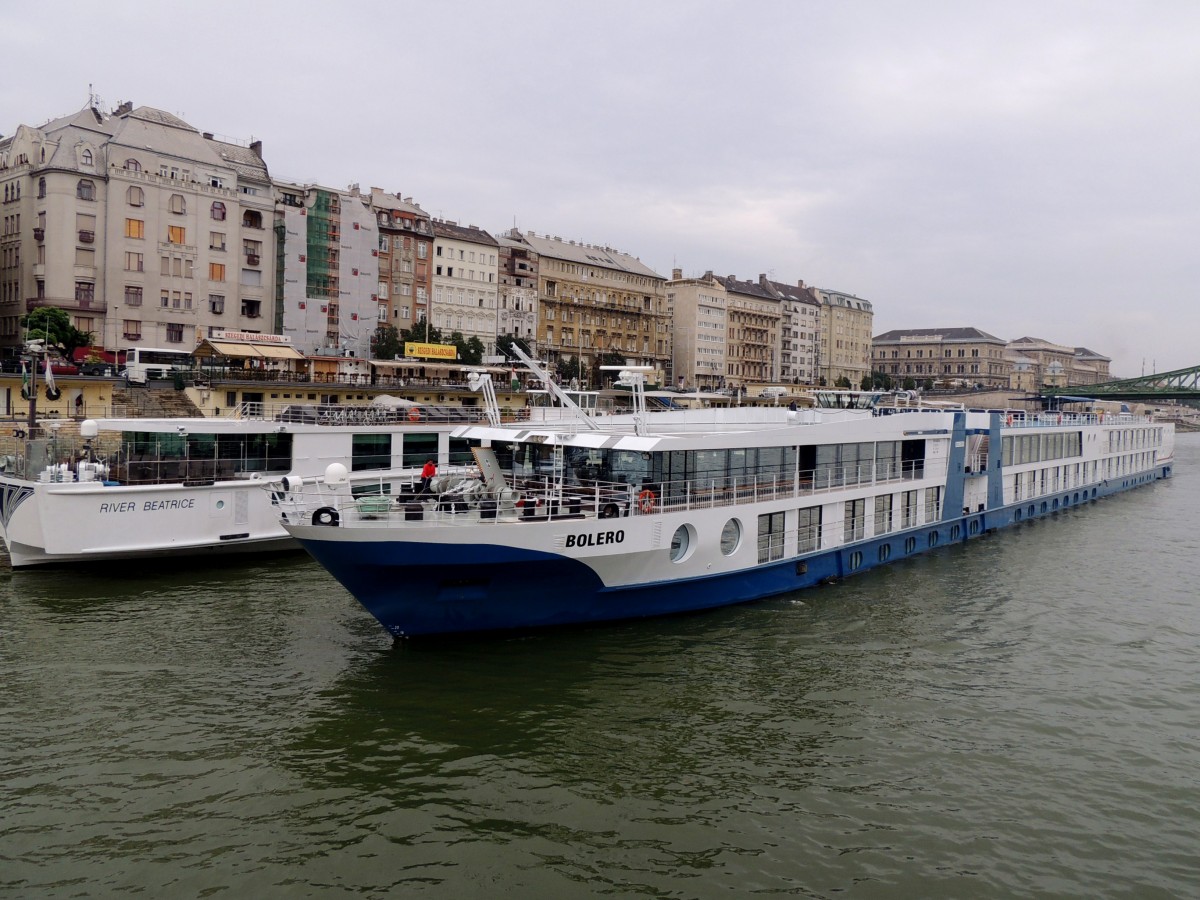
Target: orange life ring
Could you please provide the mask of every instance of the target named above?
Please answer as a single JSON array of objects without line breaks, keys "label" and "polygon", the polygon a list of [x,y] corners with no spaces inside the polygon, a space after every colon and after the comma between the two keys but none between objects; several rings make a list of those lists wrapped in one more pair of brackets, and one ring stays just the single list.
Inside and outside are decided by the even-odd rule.
[{"label": "orange life ring", "polygon": [[638,505],[640,510],[644,515],[654,511],[656,503],[656,494],[652,491],[647,489],[640,492],[638,496]]},{"label": "orange life ring", "polygon": [[420,421],[421,417],[420,411],[418,407],[410,407],[408,415],[408,420],[415,423]]}]

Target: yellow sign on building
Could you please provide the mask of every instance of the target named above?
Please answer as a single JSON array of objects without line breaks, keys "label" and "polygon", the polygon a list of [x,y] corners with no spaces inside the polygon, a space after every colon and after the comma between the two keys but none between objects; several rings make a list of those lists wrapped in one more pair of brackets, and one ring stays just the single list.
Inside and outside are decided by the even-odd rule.
[{"label": "yellow sign on building", "polygon": [[405,357],[417,357],[431,359],[455,360],[457,356],[457,347],[453,345],[430,344],[426,343],[406,342],[404,346]]}]

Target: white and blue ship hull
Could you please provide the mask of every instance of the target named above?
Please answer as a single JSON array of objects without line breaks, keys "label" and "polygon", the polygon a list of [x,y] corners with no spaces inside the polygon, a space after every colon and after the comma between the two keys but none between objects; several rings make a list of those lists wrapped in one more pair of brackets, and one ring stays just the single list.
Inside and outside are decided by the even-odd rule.
[{"label": "white and blue ship hull", "polygon": [[[469,509],[456,513],[426,512],[420,522],[402,521],[399,514],[358,518],[346,507],[331,528],[293,510],[284,526],[395,637],[538,628],[673,614],[748,602],[788,593],[1084,504],[1171,476],[1173,436],[1168,426],[1138,426],[1128,445],[1107,435],[1124,424],[1088,418],[1012,423],[1001,414],[960,412],[859,418],[739,436],[737,442],[900,440],[921,436],[925,452],[918,465],[825,488],[801,478],[722,503],[697,493],[681,504],[644,511],[632,505],[617,519],[584,514],[530,519],[516,511],[485,520]],[[1077,454],[1029,462],[1004,459],[1005,436],[1071,434],[1044,446],[1080,450]],[[793,517],[818,508],[822,525],[802,535]],[[666,441],[667,451],[698,441],[693,437]],[[763,522],[778,521],[781,531],[762,537]],[[865,514],[856,521],[850,511],[862,508]]]}]

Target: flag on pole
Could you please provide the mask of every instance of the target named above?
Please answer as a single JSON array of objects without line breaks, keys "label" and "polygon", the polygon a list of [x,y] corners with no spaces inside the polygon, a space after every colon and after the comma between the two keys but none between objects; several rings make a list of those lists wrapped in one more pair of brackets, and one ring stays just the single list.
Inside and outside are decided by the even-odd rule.
[{"label": "flag on pole", "polygon": [[24,399],[29,399],[30,385],[30,375],[27,367],[26,360],[22,359],[21,362],[22,384],[21,392]]},{"label": "flag on pole", "polygon": [[45,382],[48,393],[53,393],[57,390],[52,370],[51,362],[49,356],[44,357],[45,371]]}]

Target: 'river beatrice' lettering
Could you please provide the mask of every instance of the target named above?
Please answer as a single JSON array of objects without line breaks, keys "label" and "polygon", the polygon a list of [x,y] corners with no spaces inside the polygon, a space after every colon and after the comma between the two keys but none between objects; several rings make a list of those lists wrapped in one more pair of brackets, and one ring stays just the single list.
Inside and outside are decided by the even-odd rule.
[{"label": "'river beatrice' lettering", "polygon": [[591,534],[567,535],[565,543],[565,548],[598,546],[623,542],[625,536],[623,530],[616,530]]},{"label": "'river beatrice' lettering", "polygon": [[148,512],[172,510],[194,509],[195,497],[185,499],[157,500],[147,500],[140,503],[136,501],[128,501],[105,503],[100,504],[100,513],[111,513]]}]

